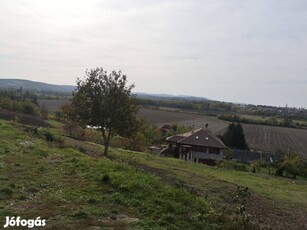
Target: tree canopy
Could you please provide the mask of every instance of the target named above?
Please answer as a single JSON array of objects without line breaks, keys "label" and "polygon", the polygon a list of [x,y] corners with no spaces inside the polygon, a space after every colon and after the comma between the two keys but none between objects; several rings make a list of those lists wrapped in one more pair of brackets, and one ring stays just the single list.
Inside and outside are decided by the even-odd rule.
[{"label": "tree canopy", "polygon": [[221,138],[225,144],[226,145],[232,148],[239,149],[248,149],[248,146],[246,142],[244,132],[241,124],[239,123],[235,125],[236,124],[232,123],[228,126],[227,130],[223,136],[221,136]]},{"label": "tree canopy", "polygon": [[86,72],[84,80],[77,78],[77,87],[73,94],[72,100],[73,116],[75,121],[84,127],[87,126],[91,126],[101,131],[103,137],[104,147],[104,155],[107,157],[110,139],[113,135],[130,136],[136,131],[137,124],[136,115],[138,109],[135,98],[130,91],[134,88],[134,85],[127,85],[127,77],[120,72],[113,71],[109,74],[102,68],[96,68]]}]

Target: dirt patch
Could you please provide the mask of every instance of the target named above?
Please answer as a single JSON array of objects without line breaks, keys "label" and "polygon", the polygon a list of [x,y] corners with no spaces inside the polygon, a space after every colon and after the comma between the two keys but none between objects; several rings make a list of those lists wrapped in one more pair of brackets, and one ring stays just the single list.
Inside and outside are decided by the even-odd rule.
[{"label": "dirt patch", "polygon": [[252,193],[250,197],[247,200],[246,205],[248,213],[252,215],[252,220],[259,225],[262,229],[266,228],[271,229],[307,229],[307,212],[306,208],[300,207],[293,205],[287,205],[280,202],[277,202],[268,198]]},{"label": "dirt patch", "polygon": [[26,125],[36,126],[41,127],[52,127],[48,122],[44,120],[37,116],[25,114],[13,112],[5,110],[0,110],[0,119],[11,120],[18,120],[18,123]]}]

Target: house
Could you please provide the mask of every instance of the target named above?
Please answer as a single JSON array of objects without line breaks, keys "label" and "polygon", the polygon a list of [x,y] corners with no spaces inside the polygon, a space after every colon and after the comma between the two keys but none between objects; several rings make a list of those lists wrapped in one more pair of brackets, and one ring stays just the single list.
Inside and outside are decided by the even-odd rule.
[{"label": "house", "polygon": [[222,141],[217,137],[211,133],[208,129],[201,128],[187,133],[172,136],[167,138],[166,140],[168,144],[168,150],[169,154],[175,157],[188,161],[198,162],[201,163],[205,163],[209,165],[215,165],[217,161],[223,161],[224,150],[226,147]]}]

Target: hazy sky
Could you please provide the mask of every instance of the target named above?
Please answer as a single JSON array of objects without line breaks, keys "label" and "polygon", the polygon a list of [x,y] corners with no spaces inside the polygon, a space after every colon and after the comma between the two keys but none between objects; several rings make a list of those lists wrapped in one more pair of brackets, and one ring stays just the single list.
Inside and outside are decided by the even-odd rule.
[{"label": "hazy sky", "polygon": [[104,67],[107,71],[120,70],[127,74],[129,82],[136,84],[135,91],[199,96],[225,101],[286,106],[307,107],[307,0],[182,0],[165,1],[159,0],[86,1],[24,0],[0,0],[0,78],[19,78],[58,84],[75,84],[76,77],[82,77],[87,68]]}]

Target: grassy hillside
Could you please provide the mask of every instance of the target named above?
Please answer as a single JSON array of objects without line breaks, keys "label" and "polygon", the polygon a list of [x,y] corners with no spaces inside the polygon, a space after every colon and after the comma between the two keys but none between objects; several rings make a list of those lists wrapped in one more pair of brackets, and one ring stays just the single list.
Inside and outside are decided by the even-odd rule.
[{"label": "grassy hillside", "polygon": [[[61,139],[56,143],[48,143],[39,135],[31,133],[31,128],[0,120],[0,225],[2,226],[6,216],[21,216],[25,218],[34,218],[38,216],[47,219],[47,226],[43,229],[86,229],[95,226],[97,230],[105,228],[124,229],[130,228],[135,229],[241,229],[261,227],[270,227],[282,229],[289,229],[306,228],[307,196],[307,181],[278,178],[264,174],[255,174],[218,168],[161,157],[149,154],[128,151],[120,149],[111,149],[110,159],[93,157],[101,151],[102,146],[89,142],[82,142],[67,138]],[[242,196],[241,190],[240,186],[248,186],[250,195]],[[247,213],[238,210],[242,204],[245,208]],[[82,146],[82,153],[74,147]]]}]

